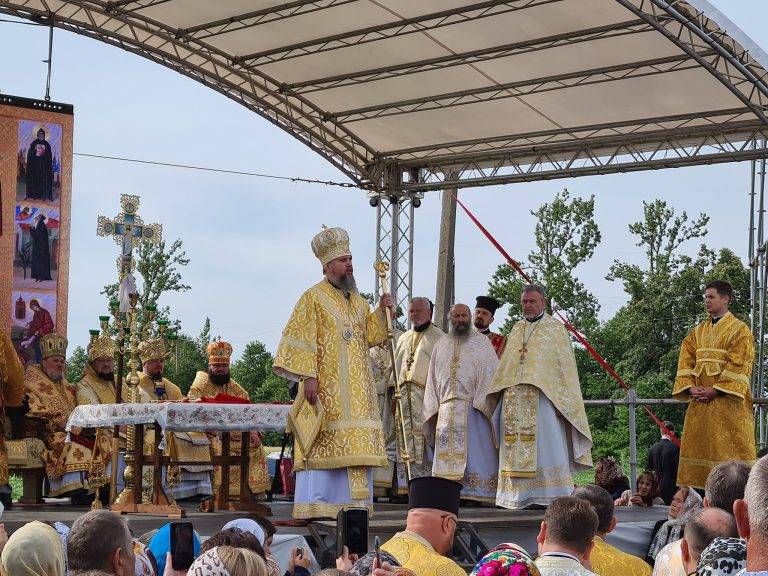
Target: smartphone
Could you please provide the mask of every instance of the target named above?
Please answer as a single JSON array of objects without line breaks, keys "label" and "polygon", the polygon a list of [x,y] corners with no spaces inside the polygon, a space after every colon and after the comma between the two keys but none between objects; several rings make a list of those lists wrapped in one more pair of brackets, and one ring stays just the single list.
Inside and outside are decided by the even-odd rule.
[{"label": "smartphone", "polygon": [[296,557],[299,558],[303,558],[303,548],[301,547],[297,547],[296,552]]},{"label": "smartphone", "polygon": [[348,509],[342,509],[337,516],[337,557],[341,556],[343,551],[343,546],[346,545],[350,554],[365,555],[368,551],[368,525],[369,517],[367,508],[350,508]]},{"label": "smartphone", "polygon": [[193,530],[193,524],[189,522],[175,522],[170,524],[170,549],[172,561],[172,568],[175,570],[188,570],[194,561]]},{"label": "smartphone", "polygon": [[374,545],[376,564],[377,569],[382,567],[382,562],[380,548],[380,537],[375,535],[374,541]]}]

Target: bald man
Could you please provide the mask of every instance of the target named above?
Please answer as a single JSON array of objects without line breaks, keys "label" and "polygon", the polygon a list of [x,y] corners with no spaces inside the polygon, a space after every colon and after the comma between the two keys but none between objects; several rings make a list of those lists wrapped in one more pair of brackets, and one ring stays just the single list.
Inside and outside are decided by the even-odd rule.
[{"label": "bald man", "polygon": [[496,494],[498,457],[490,420],[475,405],[482,407],[498,364],[496,353],[486,336],[473,330],[470,308],[464,304],[455,304],[449,312],[449,334],[442,337],[435,346],[431,357],[424,399],[424,435],[428,450],[433,451],[432,475],[463,483],[462,498],[475,501],[494,503]]}]

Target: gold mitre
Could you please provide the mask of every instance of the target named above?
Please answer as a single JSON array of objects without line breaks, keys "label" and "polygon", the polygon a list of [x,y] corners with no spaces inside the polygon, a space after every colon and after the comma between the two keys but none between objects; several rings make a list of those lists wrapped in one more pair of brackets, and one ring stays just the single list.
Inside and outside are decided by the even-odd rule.
[{"label": "gold mitre", "polygon": [[216,341],[209,343],[206,349],[209,364],[229,364],[233,349],[229,343],[222,341]]},{"label": "gold mitre", "polygon": [[55,333],[50,333],[41,337],[39,343],[42,355],[42,359],[59,356],[66,357],[66,350],[68,343],[67,339],[65,337]]},{"label": "gold mitre", "polygon": [[165,360],[167,355],[167,349],[165,340],[162,338],[152,338],[142,341],[139,345],[139,353],[142,363],[145,363],[154,360]]},{"label": "gold mitre", "polygon": [[324,228],[320,233],[316,234],[312,240],[311,245],[314,254],[321,262],[323,266],[334,259],[347,256],[351,256],[349,236],[345,230],[341,228]]},{"label": "gold mitre", "polygon": [[88,344],[88,358],[90,362],[98,358],[114,358],[117,347],[112,339],[108,334],[102,332]]}]

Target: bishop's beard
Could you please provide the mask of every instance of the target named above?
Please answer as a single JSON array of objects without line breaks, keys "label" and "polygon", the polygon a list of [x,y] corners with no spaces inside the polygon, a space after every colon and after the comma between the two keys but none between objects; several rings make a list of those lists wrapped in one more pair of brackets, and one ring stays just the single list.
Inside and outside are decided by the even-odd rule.
[{"label": "bishop's beard", "polygon": [[114,373],[112,372],[99,372],[101,373],[97,373],[98,377],[103,381],[113,383],[114,381]]},{"label": "bishop's beard", "polygon": [[470,327],[469,323],[461,323],[455,326],[452,322],[449,326],[449,335],[454,339],[460,342],[464,342],[469,338],[470,332]]},{"label": "bishop's beard", "polygon": [[337,278],[335,284],[337,288],[347,293],[356,293],[358,292],[355,279],[352,274],[345,274]]},{"label": "bishop's beard", "polygon": [[230,381],[230,373],[228,372],[225,374],[214,374],[209,371],[209,379],[212,384],[217,385],[227,385]]}]

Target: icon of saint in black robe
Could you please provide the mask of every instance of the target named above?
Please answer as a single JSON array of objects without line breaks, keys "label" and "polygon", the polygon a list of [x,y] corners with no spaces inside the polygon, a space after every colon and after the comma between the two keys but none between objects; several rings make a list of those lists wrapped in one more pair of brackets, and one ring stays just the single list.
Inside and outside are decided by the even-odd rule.
[{"label": "icon of saint in black robe", "polygon": [[26,178],[26,199],[48,200],[53,201],[53,158],[50,144],[45,140],[45,131],[41,128],[37,133],[37,139],[30,144],[27,153]]},{"label": "icon of saint in black robe", "polygon": [[51,264],[49,234],[48,229],[45,223],[45,216],[41,215],[38,218],[37,224],[29,229],[32,240],[31,262],[30,266],[31,270],[31,276],[36,282],[52,280],[51,273]]}]

